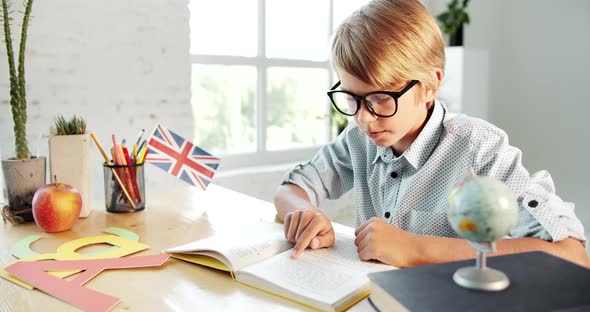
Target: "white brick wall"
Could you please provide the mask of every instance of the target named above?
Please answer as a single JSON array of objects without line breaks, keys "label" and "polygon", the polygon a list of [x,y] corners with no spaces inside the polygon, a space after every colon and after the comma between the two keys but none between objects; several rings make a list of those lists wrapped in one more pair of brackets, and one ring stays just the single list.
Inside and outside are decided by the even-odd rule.
[{"label": "white brick wall", "polygon": [[[40,135],[47,135],[55,114],[63,114],[67,117],[77,114],[87,118],[89,130],[95,133],[105,146],[113,132],[119,137],[134,141],[140,128],[151,130],[157,120],[184,134],[193,134],[192,110],[190,104],[189,13],[187,0],[105,0],[101,1],[79,0],[34,1],[27,43],[26,73],[28,108],[28,134],[31,152],[47,156],[48,150],[47,139],[39,140]],[[4,45],[2,41],[0,60],[0,148],[3,157],[14,156],[13,125],[9,107],[8,72]],[[96,151],[95,156],[95,197],[102,197],[102,174],[99,155]],[[17,34],[22,18],[20,1],[13,1],[13,34]],[[149,177],[152,181],[159,180],[163,175],[149,169]],[[13,38],[18,48],[18,38]]]},{"label": "white brick wall", "polygon": [[[159,121],[185,136],[192,137],[193,123],[190,95],[189,19],[188,0],[35,0],[27,43],[26,77],[29,121],[28,134],[31,153],[48,156],[48,140],[39,138],[48,134],[55,114],[62,114],[66,117],[76,114],[87,118],[89,131],[94,132],[105,146],[109,145],[110,135],[115,133],[119,139],[135,140],[139,130],[144,127],[148,131]],[[269,201],[287,167],[268,171],[258,168],[239,174],[219,174],[214,183]],[[0,48],[0,153],[3,158],[14,156],[13,125],[9,105],[8,73],[4,44]],[[181,187],[187,185],[153,166],[147,165],[146,172],[147,201],[151,191]],[[101,157],[93,146],[93,175],[94,199],[100,199],[104,196]],[[15,9],[13,31],[15,35],[22,19],[20,1],[13,1]],[[344,217],[337,220],[346,224],[351,217]],[[337,216],[343,211],[328,208]]]}]

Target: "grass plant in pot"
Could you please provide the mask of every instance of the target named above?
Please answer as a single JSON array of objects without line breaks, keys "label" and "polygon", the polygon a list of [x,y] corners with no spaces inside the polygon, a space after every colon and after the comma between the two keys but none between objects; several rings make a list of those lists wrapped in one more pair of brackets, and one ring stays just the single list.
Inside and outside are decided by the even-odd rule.
[{"label": "grass plant in pot", "polygon": [[91,211],[92,185],[91,158],[90,151],[91,137],[86,131],[86,122],[83,118],[74,115],[71,119],[67,120],[60,114],[55,119],[53,128],[49,137],[49,159],[50,179],[52,183],[62,183],[70,185],[77,189],[80,193],[82,198],[82,206],[80,214],[82,218],[87,217]]},{"label": "grass plant in pot", "polygon": [[46,183],[46,163],[44,157],[32,157],[29,151],[26,136],[27,110],[25,74],[25,51],[27,35],[33,0],[25,0],[20,35],[20,42],[18,46],[18,59],[16,64],[10,27],[12,10],[8,0],[1,0],[2,22],[8,67],[8,73],[10,89],[9,96],[10,109],[13,117],[15,150],[16,156],[2,159],[2,168],[8,197],[9,205],[2,209],[3,218],[14,223],[20,223],[33,221],[32,208],[31,202],[35,191]]}]

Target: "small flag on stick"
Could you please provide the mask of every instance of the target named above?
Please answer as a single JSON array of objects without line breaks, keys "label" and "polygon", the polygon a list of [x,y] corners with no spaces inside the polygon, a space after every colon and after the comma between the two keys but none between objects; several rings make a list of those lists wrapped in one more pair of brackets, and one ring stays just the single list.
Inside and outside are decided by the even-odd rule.
[{"label": "small flag on stick", "polygon": [[146,162],[149,162],[165,171],[190,184],[201,188],[205,190],[212,179],[219,164],[220,159],[212,155],[165,127],[158,123],[147,140],[148,153],[145,159]]}]

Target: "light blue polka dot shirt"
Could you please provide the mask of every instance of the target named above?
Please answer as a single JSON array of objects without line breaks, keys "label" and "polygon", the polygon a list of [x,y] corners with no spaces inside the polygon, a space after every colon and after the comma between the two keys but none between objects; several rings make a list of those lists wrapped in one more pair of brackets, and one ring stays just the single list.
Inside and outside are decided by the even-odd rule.
[{"label": "light blue polka dot shirt", "polygon": [[449,237],[458,237],[447,221],[447,198],[457,183],[465,177],[472,167],[477,175],[494,177],[506,183],[516,195],[519,206],[518,222],[509,235],[513,237],[535,237],[549,241],[560,241],[570,236],[586,243],[583,226],[574,213],[574,204],[566,202],[556,195],[553,180],[547,171],[541,171],[531,175],[523,166],[521,160],[521,150],[509,145],[507,133],[483,120],[449,112],[444,104],[435,100],[434,110],[426,125],[411,146],[397,158],[390,147],[378,147],[352,122],[334,142],[323,147],[310,162],[297,166],[287,174],[283,182],[297,185],[304,189],[314,205],[318,206],[321,199],[337,199],[348,191],[352,191],[357,226],[371,218],[377,216],[411,233]]}]

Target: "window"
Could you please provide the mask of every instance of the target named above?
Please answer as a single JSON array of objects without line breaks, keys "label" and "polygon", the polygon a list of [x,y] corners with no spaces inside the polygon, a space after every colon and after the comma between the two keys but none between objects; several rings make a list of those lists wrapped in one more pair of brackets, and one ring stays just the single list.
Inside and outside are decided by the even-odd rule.
[{"label": "window", "polygon": [[190,0],[190,11],[192,76],[192,105],[195,124],[194,143],[224,159],[224,168],[229,169],[245,166],[284,162],[310,158],[317,148],[331,139],[329,117],[330,105],[324,92],[333,84],[334,76],[329,63],[329,39],[336,26],[355,9],[368,0],[304,0],[296,1],[274,0]]}]

